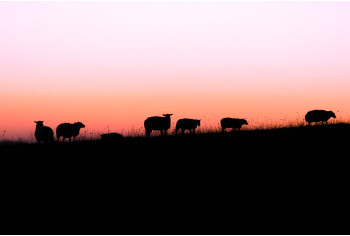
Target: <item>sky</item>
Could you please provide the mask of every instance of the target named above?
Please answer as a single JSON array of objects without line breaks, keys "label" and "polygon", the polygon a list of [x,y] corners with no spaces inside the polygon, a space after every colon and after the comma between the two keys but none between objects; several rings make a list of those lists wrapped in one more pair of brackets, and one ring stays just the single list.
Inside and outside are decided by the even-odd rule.
[{"label": "sky", "polygon": [[85,132],[120,132],[125,134],[133,130],[142,130],[144,120],[149,116],[160,116],[165,113],[173,113],[172,124],[181,118],[201,119],[202,129],[217,126],[222,117],[235,117],[247,119],[250,127],[273,122],[277,124],[285,121],[302,120],[307,111],[315,109],[333,110],[340,119],[350,119],[350,24],[350,2],[252,1],[177,1],[106,1],[80,1],[40,2],[0,2],[0,138],[33,137],[36,120],[43,120],[44,124],[55,129],[59,123],[82,121],[86,126]]}]

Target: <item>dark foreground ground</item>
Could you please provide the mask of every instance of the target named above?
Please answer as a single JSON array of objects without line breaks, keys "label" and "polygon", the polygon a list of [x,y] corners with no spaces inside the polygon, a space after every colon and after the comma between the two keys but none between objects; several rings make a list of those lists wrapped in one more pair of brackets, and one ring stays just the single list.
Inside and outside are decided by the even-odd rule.
[{"label": "dark foreground ground", "polygon": [[262,131],[245,131],[228,134],[210,134],[155,137],[150,139],[138,138],[129,138],[123,143],[107,144],[95,141],[45,145],[35,144],[12,144],[0,146],[0,213],[2,217],[0,234],[350,234],[350,209],[347,205],[350,201],[348,190],[350,186],[350,126],[345,124],[336,125],[291,128]]}]

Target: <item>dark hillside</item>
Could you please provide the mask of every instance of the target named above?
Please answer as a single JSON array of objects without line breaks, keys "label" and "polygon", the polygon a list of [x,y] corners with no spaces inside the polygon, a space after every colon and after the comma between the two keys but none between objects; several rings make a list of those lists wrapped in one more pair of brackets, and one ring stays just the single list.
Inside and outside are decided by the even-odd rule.
[{"label": "dark hillside", "polygon": [[128,138],[122,143],[109,144],[98,141],[84,141],[72,143],[36,144],[15,144],[1,145],[0,171],[1,177],[1,214],[5,217],[0,233],[5,234],[349,234],[349,221],[347,204],[350,198],[347,192],[350,182],[350,125],[345,124],[332,125],[222,133],[144,138]]}]

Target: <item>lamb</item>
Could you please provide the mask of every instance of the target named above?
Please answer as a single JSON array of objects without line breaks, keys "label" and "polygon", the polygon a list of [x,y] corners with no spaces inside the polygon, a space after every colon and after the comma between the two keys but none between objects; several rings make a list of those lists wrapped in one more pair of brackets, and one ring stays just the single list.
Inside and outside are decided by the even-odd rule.
[{"label": "lamb", "polygon": [[163,114],[164,117],[155,116],[151,117],[149,117],[144,121],[144,125],[146,134],[146,137],[150,137],[151,132],[154,130],[159,130],[161,131],[161,135],[163,135],[163,130],[165,134],[165,136],[168,129],[169,129],[171,125],[171,121],[170,116],[174,114]]},{"label": "lamb", "polygon": [[43,122],[45,121],[34,121],[36,124],[35,137],[38,143],[42,143],[40,142],[46,143],[55,141],[54,140],[54,134],[53,130],[49,127],[43,125]]},{"label": "lamb", "polygon": [[336,118],[335,113],[331,111],[319,110],[314,110],[307,112],[307,114],[305,116],[305,120],[311,125],[312,122],[327,122],[331,117]]},{"label": "lamb", "polygon": [[118,133],[105,133],[107,134],[102,134],[101,136],[101,140],[106,143],[120,142],[124,141],[124,136]]},{"label": "lamb", "polygon": [[176,135],[179,129],[181,129],[183,134],[186,131],[184,130],[189,130],[190,134],[191,133],[193,129],[193,133],[197,127],[198,126],[200,126],[200,120],[184,118],[177,121],[176,126]]},{"label": "lamb", "polygon": [[226,128],[232,128],[232,132],[236,127],[239,131],[243,125],[248,125],[248,123],[245,119],[229,118],[222,118],[220,124],[221,122],[222,131],[223,133]]},{"label": "lamb", "polygon": [[56,131],[57,138],[58,142],[59,140],[62,135],[63,139],[63,143],[66,137],[67,138],[68,138],[70,142],[72,136],[75,141],[76,136],[78,136],[81,128],[85,128],[85,125],[80,122],[77,122],[73,124],[67,123],[63,123],[57,126]]}]

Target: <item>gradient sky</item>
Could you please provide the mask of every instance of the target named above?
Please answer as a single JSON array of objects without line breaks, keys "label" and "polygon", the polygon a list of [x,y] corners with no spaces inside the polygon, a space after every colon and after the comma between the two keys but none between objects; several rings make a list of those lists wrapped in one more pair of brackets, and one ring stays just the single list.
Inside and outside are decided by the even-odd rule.
[{"label": "gradient sky", "polygon": [[173,113],[173,122],[180,118],[199,118],[206,127],[217,126],[222,117],[236,117],[245,118],[253,125],[274,121],[279,122],[296,119],[302,119],[308,110],[317,109],[333,110],[342,119],[350,118],[350,2],[218,2],[214,1],[198,2],[183,1],[177,2],[65,2],[0,2],[0,131],[7,130],[3,138],[32,136],[35,128],[34,120],[43,120],[45,124],[54,128],[60,123],[82,121],[90,132],[125,132],[143,127],[143,120],[149,116]]}]

